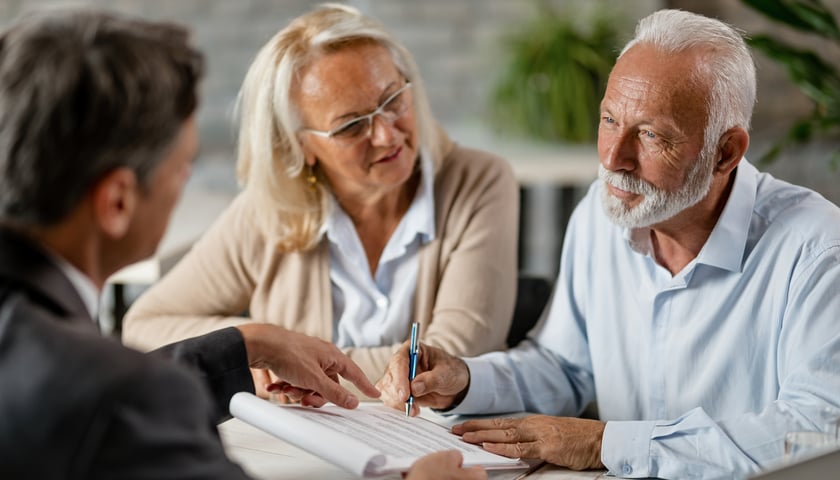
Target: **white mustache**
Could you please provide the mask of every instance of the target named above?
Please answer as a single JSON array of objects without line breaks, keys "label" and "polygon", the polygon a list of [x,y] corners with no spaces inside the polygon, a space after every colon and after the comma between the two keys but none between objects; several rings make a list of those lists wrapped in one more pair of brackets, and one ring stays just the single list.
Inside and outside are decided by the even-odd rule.
[{"label": "white mustache", "polygon": [[599,171],[598,175],[601,180],[621,190],[632,193],[646,196],[656,194],[657,188],[645,181],[628,173],[617,172],[609,171],[599,164]]}]

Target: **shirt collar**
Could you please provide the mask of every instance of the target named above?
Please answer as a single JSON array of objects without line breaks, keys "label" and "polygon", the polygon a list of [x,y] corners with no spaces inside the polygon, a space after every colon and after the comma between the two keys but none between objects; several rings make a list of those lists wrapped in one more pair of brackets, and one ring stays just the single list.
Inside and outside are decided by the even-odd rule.
[{"label": "shirt collar", "polygon": [[59,269],[67,278],[76,290],[93,321],[97,322],[99,303],[99,291],[91,280],[82,272],[62,257],[50,251],[45,249],[51,259]]},{"label": "shirt collar", "polygon": [[[693,263],[709,265],[734,272],[741,271],[752,214],[755,204],[758,170],[743,157],[735,172],[735,180],[727,202],[713,230]],[[632,249],[644,255],[651,255],[650,228],[629,229],[624,228],[624,237]]]},{"label": "shirt collar", "polygon": [[419,235],[423,244],[435,239],[434,205],[433,182],[434,178],[433,173],[433,166],[430,158],[424,155],[420,157],[421,182],[414,200],[408,210],[405,217],[406,224],[409,228],[405,229],[400,243],[407,246],[415,237]]},{"label": "shirt collar", "polygon": [[697,258],[697,262],[734,272],[741,272],[743,265],[743,260],[753,211],[755,207],[758,171],[755,167],[742,158],[736,171],[734,184],[724,209],[716,225]]}]

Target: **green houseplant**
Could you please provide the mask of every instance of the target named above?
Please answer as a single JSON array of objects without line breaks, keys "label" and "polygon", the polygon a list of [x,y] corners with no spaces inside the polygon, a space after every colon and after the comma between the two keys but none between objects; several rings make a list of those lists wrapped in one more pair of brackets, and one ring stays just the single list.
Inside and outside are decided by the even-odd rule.
[{"label": "green houseplant", "polygon": [[575,26],[569,17],[561,15],[543,3],[539,8],[539,15],[517,32],[507,38],[506,48],[509,60],[492,92],[490,114],[491,122],[498,130],[545,140],[575,143],[591,142],[595,139],[599,114],[598,107],[610,71],[617,55],[617,34],[613,22],[604,16],[595,18],[588,32]]},{"label": "green houseplant", "polygon": [[[762,161],[773,161],[783,149],[790,145],[807,143],[817,135],[827,138],[840,138],[840,73],[837,68],[814,51],[795,47],[786,42],[765,34],[757,34],[746,40],[750,45],[784,66],[790,79],[813,103],[813,109],[810,114],[795,121],[785,136],[777,141],[762,157]],[[797,30],[816,35],[840,47],[840,30],[831,11],[819,0],[741,0],[748,6],[772,20]],[[830,164],[836,169],[840,164],[840,147],[831,153]]]}]

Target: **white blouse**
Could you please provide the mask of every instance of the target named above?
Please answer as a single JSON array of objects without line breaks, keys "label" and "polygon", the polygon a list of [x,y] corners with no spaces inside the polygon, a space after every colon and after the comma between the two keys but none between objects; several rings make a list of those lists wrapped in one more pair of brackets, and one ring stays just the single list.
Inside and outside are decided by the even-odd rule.
[{"label": "white blouse", "polygon": [[397,343],[407,339],[412,319],[418,267],[418,253],[421,246],[435,238],[433,183],[432,162],[421,156],[421,184],[410,206],[383,250],[375,275],[371,276],[366,255],[351,219],[334,198],[332,211],[324,226],[329,244],[333,315],[333,341],[339,348],[350,347],[372,347]]}]

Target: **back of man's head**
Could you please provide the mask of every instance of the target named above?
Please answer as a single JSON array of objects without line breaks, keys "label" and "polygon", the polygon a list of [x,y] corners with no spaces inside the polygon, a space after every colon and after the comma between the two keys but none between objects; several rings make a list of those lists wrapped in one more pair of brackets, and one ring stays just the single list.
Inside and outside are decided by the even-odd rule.
[{"label": "back of man's head", "polygon": [[203,70],[203,56],[189,44],[187,31],[178,26],[125,18],[101,12],[62,10],[28,15],[16,22],[0,35],[0,222],[26,226],[50,226],[62,220],[77,206],[87,190],[106,173],[120,167],[132,168],[143,187],[185,120],[191,116],[197,105],[197,85]]}]

